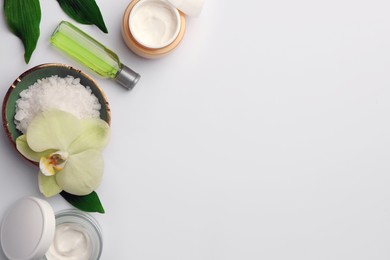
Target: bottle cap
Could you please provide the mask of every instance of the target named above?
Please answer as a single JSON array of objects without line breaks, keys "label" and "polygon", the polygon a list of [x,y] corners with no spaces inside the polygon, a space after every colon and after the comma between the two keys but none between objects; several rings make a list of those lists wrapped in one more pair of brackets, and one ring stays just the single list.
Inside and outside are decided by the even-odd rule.
[{"label": "bottle cap", "polygon": [[136,85],[140,78],[140,75],[128,67],[122,64],[122,69],[120,70],[114,80],[126,88],[130,90]]},{"label": "bottle cap", "polygon": [[20,200],[10,207],[2,221],[0,237],[3,251],[7,258],[12,259],[24,260],[37,259],[41,259],[47,252],[53,240],[55,232],[55,214],[49,203],[40,199],[32,197],[27,197]]},{"label": "bottle cap", "polygon": [[199,16],[201,12],[204,2],[204,0],[168,0],[171,4],[184,13],[190,16],[195,17]]}]

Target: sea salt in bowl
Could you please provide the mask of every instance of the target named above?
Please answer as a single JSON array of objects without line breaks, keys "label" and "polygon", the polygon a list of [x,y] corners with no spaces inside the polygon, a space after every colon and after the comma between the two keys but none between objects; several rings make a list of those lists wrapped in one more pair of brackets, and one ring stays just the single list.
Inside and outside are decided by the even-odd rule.
[{"label": "sea salt in bowl", "polygon": [[58,77],[65,78],[69,76],[80,79],[80,84],[86,87],[89,87],[100,103],[100,118],[110,124],[110,120],[111,120],[109,104],[105,95],[96,82],[89,76],[83,72],[68,65],[51,63],[47,64],[42,64],[28,70],[22,74],[16,79],[7,92],[4,98],[2,108],[2,116],[4,129],[9,139],[14,146],[16,138],[23,133],[17,129],[15,122],[16,104],[18,99],[20,99],[20,93],[28,88],[39,80],[44,78],[48,78],[57,75]]}]

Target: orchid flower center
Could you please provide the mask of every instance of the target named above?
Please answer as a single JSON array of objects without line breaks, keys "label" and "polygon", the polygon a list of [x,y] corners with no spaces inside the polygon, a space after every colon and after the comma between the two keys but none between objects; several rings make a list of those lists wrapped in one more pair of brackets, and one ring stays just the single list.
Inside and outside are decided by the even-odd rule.
[{"label": "orchid flower center", "polygon": [[51,176],[55,175],[58,171],[61,171],[64,167],[69,156],[70,155],[66,152],[58,151],[51,154],[47,157],[41,157],[39,164],[40,171],[45,175],[47,176]]}]

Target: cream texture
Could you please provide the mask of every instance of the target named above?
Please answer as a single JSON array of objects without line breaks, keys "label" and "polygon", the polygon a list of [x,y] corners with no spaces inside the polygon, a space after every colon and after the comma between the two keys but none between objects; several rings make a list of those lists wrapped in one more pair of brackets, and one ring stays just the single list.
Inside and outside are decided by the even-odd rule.
[{"label": "cream texture", "polygon": [[49,260],[89,260],[92,253],[92,244],[91,239],[86,229],[79,225],[74,223],[64,223],[56,226],[55,236],[53,242],[50,247],[48,253],[47,251],[46,258]]},{"label": "cream texture", "polygon": [[169,2],[162,0],[140,0],[133,8],[130,14],[129,23],[130,30],[135,40],[142,45],[149,48],[161,48],[166,46],[173,42],[179,33],[180,27],[180,17],[177,9],[174,8]]}]

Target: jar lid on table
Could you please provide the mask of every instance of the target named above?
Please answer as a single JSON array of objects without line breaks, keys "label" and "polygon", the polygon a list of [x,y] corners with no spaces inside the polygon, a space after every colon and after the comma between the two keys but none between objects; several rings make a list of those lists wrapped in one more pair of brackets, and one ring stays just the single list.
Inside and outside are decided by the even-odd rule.
[{"label": "jar lid on table", "polygon": [[1,226],[0,240],[3,251],[7,258],[14,260],[18,260],[41,259],[47,252],[53,240],[55,232],[55,215],[53,210],[49,203],[40,199],[32,197],[27,197],[22,199],[21,199],[11,206],[4,217]]},{"label": "jar lid on table", "polygon": [[168,0],[171,4],[181,11],[187,15],[194,17],[195,17],[199,16],[203,7],[204,1],[205,0]]}]

